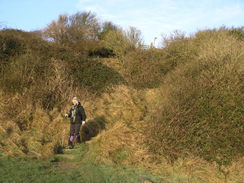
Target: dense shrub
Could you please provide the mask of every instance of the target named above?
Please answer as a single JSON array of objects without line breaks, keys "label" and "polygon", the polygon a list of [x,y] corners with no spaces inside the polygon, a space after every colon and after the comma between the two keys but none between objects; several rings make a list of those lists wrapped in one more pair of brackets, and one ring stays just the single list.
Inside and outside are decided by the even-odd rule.
[{"label": "dense shrub", "polygon": [[229,35],[229,30],[218,30],[199,32],[194,40],[197,50],[197,57],[187,63],[176,68],[164,81],[164,85],[160,88],[161,92],[161,103],[158,108],[153,117],[154,121],[149,126],[150,146],[152,151],[162,155],[168,157],[170,161],[174,161],[179,157],[186,157],[190,155],[198,156],[210,161],[216,162],[220,165],[226,165],[242,156],[244,152],[242,115],[244,106],[242,99],[243,95],[243,84],[241,80],[242,75],[241,66],[243,63],[243,53],[244,47],[243,43]]},{"label": "dense shrub", "polygon": [[230,30],[230,34],[237,38],[239,40],[243,41],[244,39],[244,27],[240,28],[234,28]]},{"label": "dense shrub", "polygon": [[159,86],[162,81],[163,76],[167,73],[166,68],[163,64],[164,60],[163,59],[163,55],[161,50],[146,50],[138,49],[136,50],[128,53],[123,59],[123,63],[124,75],[128,83],[134,87],[143,89],[144,88],[154,88]]},{"label": "dense shrub", "polygon": [[105,58],[114,57],[115,55],[113,52],[113,50],[108,48],[103,47],[100,47],[96,48],[92,50],[89,51],[89,56],[92,57],[100,57]]},{"label": "dense shrub", "polygon": [[112,50],[115,55],[120,58],[124,56],[127,53],[131,51],[141,47],[142,43],[140,31],[132,27],[127,31],[125,31],[121,29],[113,29],[106,32],[103,37],[103,40],[106,48]]},{"label": "dense shrub", "polygon": [[24,47],[22,41],[24,39],[20,39],[22,38],[16,36],[16,33],[20,33],[22,31],[10,30],[5,30],[0,32],[0,63],[4,61],[7,61],[9,57],[20,54],[22,51],[23,53]]},{"label": "dense shrub", "polygon": [[75,84],[78,88],[86,87],[89,91],[97,93],[100,93],[106,90],[109,86],[113,86],[115,85],[124,83],[124,80],[122,76],[117,72],[111,68],[105,65],[97,60],[93,59],[91,60],[86,58],[86,59],[73,60],[71,64],[71,61],[68,66],[67,71],[70,75],[71,76],[70,78]]}]

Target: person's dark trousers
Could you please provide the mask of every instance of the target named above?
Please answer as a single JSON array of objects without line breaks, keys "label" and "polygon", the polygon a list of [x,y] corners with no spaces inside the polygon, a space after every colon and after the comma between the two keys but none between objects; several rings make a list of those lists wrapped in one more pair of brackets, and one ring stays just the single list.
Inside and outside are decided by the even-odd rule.
[{"label": "person's dark trousers", "polygon": [[81,143],[80,134],[80,130],[81,124],[79,123],[71,123],[70,126],[70,135],[68,143],[69,146],[73,147],[73,142],[76,137],[76,142],[79,143]]}]

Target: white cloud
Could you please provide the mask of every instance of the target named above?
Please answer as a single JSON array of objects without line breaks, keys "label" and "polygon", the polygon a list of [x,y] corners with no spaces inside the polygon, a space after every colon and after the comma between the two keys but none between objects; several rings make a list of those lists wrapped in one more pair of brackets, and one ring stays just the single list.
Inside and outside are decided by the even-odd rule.
[{"label": "white cloud", "polygon": [[197,1],[191,0],[186,1],[182,0],[153,0],[149,1],[135,0],[105,0],[101,1],[95,0],[80,0],[77,6],[78,10],[94,11],[101,19],[111,21],[125,28],[132,26],[136,27],[141,30],[147,44],[153,41],[154,37],[159,37],[163,33],[168,34],[174,30],[178,29],[189,33],[197,30],[198,29],[231,23],[231,19],[237,19],[240,15],[244,16],[244,3],[242,4],[235,3],[231,4],[226,0],[201,0]]}]

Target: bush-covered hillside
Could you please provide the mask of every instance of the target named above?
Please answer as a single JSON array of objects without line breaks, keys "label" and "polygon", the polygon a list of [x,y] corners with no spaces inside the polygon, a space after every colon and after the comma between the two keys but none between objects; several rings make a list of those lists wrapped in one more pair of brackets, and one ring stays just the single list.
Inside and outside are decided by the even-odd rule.
[{"label": "bush-covered hillside", "polygon": [[139,30],[133,27],[126,31],[111,22],[100,22],[96,16],[90,12],[83,12],[72,15],[62,15],[42,30],[33,32],[25,32],[20,30],[8,29],[0,29],[0,149],[2,156],[42,159],[48,159],[66,145],[69,131],[69,124],[63,115],[70,108],[70,99],[74,96],[78,96],[85,108],[88,118],[88,122],[82,129],[83,140],[87,140],[89,152],[83,157],[87,161],[103,165],[124,166],[134,168],[139,168],[165,176],[171,176],[179,175],[187,177],[196,177],[207,182],[241,182],[243,170],[242,166],[244,153],[243,92],[244,32],[243,28],[222,28],[210,30],[202,30],[189,37],[177,33],[163,40],[163,48],[153,48],[143,49],[143,41]]}]

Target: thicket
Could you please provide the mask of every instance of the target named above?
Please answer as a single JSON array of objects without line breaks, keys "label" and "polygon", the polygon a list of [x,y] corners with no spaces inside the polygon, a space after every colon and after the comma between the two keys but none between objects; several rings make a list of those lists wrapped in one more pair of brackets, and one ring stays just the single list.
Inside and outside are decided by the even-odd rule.
[{"label": "thicket", "polygon": [[[194,35],[187,37],[177,32],[169,37],[164,39],[162,48],[143,49],[140,31],[134,28],[125,31],[110,22],[100,23],[94,14],[87,12],[70,15],[62,15],[41,31],[31,32],[26,32],[18,30],[6,29],[0,31],[0,111],[0,149],[8,155],[30,155],[40,157],[54,153],[56,146],[62,144],[60,137],[69,135],[62,130],[66,127],[62,116],[71,97],[77,95],[85,102],[85,106],[92,118],[102,119],[107,122],[103,129],[109,128],[107,132],[112,134],[103,133],[100,138],[101,143],[109,149],[100,148],[103,155],[114,160],[118,163],[124,161],[114,154],[124,148],[122,158],[127,155],[133,158],[125,160],[137,164],[144,159],[135,159],[146,154],[144,148],[157,157],[165,157],[172,163],[181,158],[198,157],[211,162],[216,162],[219,166],[226,165],[243,157],[244,142],[243,131],[243,64],[244,57],[243,28],[224,28],[200,31]],[[118,138],[121,144],[114,144],[112,148],[105,140]],[[130,137],[135,140],[131,144],[126,134],[130,133]],[[42,147],[48,149],[42,153]],[[131,150],[137,154],[129,153]],[[119,138],[118,133],[124,138]]]},{"label": "thicket", "polygon": [[[159,89],[160,93],[159,97],[161,101],[147,129],[149,142],[152,151],[167,157],[170,162],[174,162],[177,158],[182,157],[196,156],[201,157],[208,161],[217,163],[220,165],[227,165],[243,156],[244,151],[243,134],[243,110],[244,106],[243,99],[243,73],[244,45],[242,41],[233,36],[233,30],[220,29],[218,30],[199,31],[189,43],[191,52],[195,55],[191,54],[185,58],[191,58],[179,66],[164,79],[163,84]],[[175,46],[179,49],[186,40],[181,40]],[[175,59],[175,54],[170,54],[168,59]],[[179,55],[184,56],[184,51]],[[185,47],[189,48],[189,44]],[[166,47],[166,53],[168,48]]]}]

